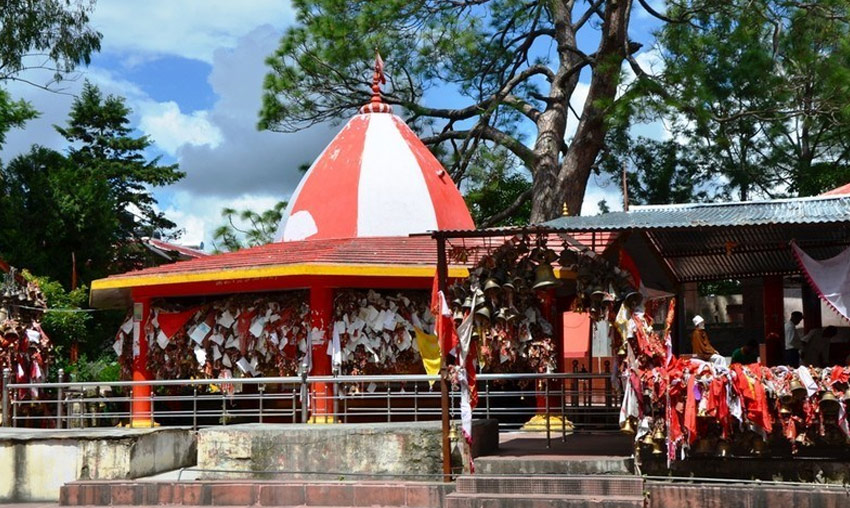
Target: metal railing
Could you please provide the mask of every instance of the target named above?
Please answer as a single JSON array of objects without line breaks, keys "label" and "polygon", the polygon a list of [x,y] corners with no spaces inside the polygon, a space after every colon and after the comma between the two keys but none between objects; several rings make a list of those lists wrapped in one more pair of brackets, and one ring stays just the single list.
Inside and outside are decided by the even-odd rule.
[{"label": "metal railing", "polygon": [[[251,422],[272,423],[303,423],[319,419],[329,422],[354,423],[440,420],[441,414],[439,376],[412,375],[264,377],[256,378],[202,379],[102,382],[11,383],[9,372],[5,371],[2,394],[3,426],[16,427],[77,428],[113,426],[129,422],[132,403],[142,400],[133,396],[133,387],[150,386],[150,425],[201,427]],[[564,421],[568,420],[577,428],[616,429],[620,398],[613,386],[610,374],[570,373],[566,374],[478,374],[477,382],[479,400],[473,418],[496,418],[502,430],[516,430],[537,414],[545,416],[546,432],[565,433],[571,429]],[[450,418],[460,418],[460,391],[453,386],[450,392]]]}]

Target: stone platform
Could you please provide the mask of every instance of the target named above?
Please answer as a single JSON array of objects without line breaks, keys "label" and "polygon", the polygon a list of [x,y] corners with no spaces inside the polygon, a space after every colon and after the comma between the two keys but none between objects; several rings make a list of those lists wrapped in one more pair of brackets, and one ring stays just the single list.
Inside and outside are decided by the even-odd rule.
[{"label": "stone platform", "polygon": [[132,479],[195,464],[195,436],[189,428],[115,429],[116,428],[55,430],[43,429],[2,428],[0,432],[0,503],[15,502],[50,501],[58,500],[60,487],[66,483],[81,479]]},{"label": "stone platform", "polygon": [[[202,479],[231,479],[235,478],[265,480],[275,479],[358,480],[440,480],[442,473],[441,422],[426,422],[380,423],[339,425],[331,424],[245,424],[202,429],[198,434],[198,467]],[[468,454],[474,457],[497,452],[499,444],[498,425],[497,420],[476,420],[473,425],[473,445],[464,458],[465,447],[456,442],[452,446],[452,466],[459,472],[468,461]]]}]

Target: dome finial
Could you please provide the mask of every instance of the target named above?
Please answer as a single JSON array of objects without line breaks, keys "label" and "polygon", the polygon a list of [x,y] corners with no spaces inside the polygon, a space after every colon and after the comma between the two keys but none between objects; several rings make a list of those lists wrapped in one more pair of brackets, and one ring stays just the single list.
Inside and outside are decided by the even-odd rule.
[{"label": "dome finial", "polygon": [[371,89],[372,89],[372,94],[370,102],[360,108],[360,114],[373,113],[391,113],[393,108],[383,102],[381,96],[381,84],[386,84],[386,79],[384,73],[384,63],[376,47],[375,54],[375,63]]}]

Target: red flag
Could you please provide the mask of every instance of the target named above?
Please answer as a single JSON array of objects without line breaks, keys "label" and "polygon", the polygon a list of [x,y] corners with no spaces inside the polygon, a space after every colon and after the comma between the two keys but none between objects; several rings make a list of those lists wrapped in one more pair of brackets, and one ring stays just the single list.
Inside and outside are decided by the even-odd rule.
[{"label": "red flag", "polygon": [[632,275],[634,288],[640,291],[641,287],[641,278],[636,264],[629,254],[625,250],[621,249],[620,254],[619,264],[621,268],[627,271]]},{"label": "red flag", "polygon": [[457,331],[455,327],[451,310],[448,306],[443,292],[439,290],[439,281],[437,275],[435,275],[432,290],[431,307],[431,311],[435,319],[435,332],[440,343],[441,351],[444,356],[456,346],[458,342]]},{"label": "red flag", "polygon": [[186,323],[197,311],[198,306],[181,312],[158,312],[157,319],[161,331],[170,339],[180,330],[181,330]]}]

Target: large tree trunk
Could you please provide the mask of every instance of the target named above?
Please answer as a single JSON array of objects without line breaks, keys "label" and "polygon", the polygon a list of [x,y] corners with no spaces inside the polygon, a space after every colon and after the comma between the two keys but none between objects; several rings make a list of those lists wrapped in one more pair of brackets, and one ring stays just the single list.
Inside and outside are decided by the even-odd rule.
[{"label": "large tree trunk", "polygon": [[[622,64],[627,52],[627,32],[631,0],[609,0],[606,5],[600,43],[596,54],[589,91],[574,138],[568,148],[565,156],[555,170],[550,167],[551,153],[547,151],[558,141],[563,140],[564,130],[560,131],[560,137],[553,140],[558,123],[551,121],[552,129],[544,130],[538,121],[538,136],[534,151],[540,157],[534,176],[534,195],[530,222],[538,223],[561,216],[565,203],[571,216],[580,214],[585,191],[591,168],[603,146],[605,134],[605,115],[615,98]],[[567,83],[563,88],[570,91],[561,103],[565,111],[574,86]]]}]

